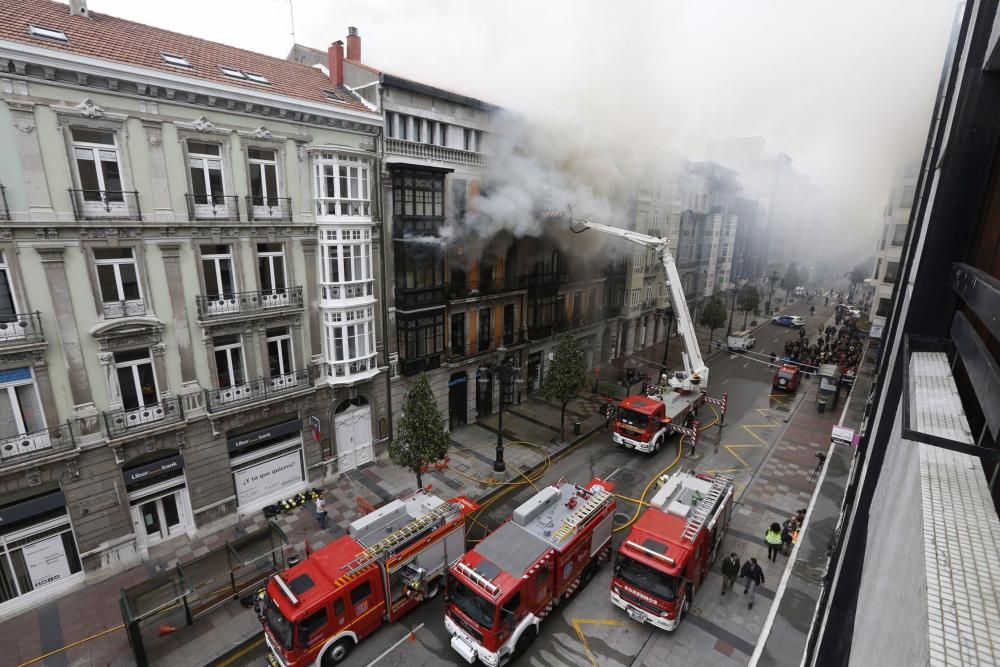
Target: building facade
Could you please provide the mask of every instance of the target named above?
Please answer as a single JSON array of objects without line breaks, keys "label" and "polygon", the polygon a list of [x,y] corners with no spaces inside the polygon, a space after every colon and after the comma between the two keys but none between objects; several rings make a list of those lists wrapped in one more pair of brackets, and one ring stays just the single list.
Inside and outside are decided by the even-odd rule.
[{"label": "building facade", "polygon": [[899,271],[904,242],[907,234],[912,204],[919,173],[919,164],[911,163],[896,175],[889,200],[883,212],[881,228],[875,254],[876,260],[873,277],[868,282],[874,289],[869,317],[874,328],[873,337],[880,338],[891,308],[892,295]]},{"label": "building facade", "polygon": [[0,615],[6,615],[92,577],[135,563],[159,542],[216,529],[370,458],[373,441],[388,432],[384,381],[388,358],[379,350],[377,305],[376,151],[382,120],[364,101],[313,68],[86,11],[86,5],[32,0],[8,7],[0,21],[0,170],[7,219],[0,228],[0,591]]}]

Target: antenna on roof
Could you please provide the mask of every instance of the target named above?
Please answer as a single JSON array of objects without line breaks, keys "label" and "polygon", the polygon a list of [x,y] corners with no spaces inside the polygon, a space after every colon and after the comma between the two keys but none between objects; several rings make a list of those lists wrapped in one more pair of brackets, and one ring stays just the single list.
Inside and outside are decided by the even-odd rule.
[{"label": "antenna on roof", "polygon": [[293,4],[294,0],[289,0],[289,5],[291,25],[291,34],[293,41],[293,46],[296,42],[295,27],[294,17],[294,13]]}]

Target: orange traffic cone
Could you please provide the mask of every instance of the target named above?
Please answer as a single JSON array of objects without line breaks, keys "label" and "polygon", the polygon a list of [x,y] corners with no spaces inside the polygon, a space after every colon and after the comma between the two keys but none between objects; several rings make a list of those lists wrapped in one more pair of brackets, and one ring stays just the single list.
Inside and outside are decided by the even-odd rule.
[{"label": "orange traffic cone", "polygon": [[159,631],[159,635],[163,636],[177,631],[177,628],[165,623],[160,626]]},{"label": "orange traffic cone", "polygon": [[415,634],[412,630],[408,635],[407,637],[408,641],[415,642],[416,640]]}]

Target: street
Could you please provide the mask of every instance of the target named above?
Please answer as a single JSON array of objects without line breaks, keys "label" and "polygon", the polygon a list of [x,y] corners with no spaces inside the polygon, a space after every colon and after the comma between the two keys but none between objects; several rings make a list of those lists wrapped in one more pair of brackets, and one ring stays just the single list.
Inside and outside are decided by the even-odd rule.
[{"label": "street", "polygon": [[[680,469],[693,468],[700,472],[726,471],[735,477],[737,505],[722,551],[743,551],[749,541],[760,541],[755,533],[762,509],[740,503],[741,494],[755,476],[781,432],[787,418],[811,385],[809,379],[792,395],[771,392],[772,369],[766,362],[770,351],[780,354],[786,340],[798,337],[798,330],[765,324],[757,330],[755,352],[747,355],[721,352],[709,361],[713,397],[728,392],[728,411],[721,427],[710,410],[703,408],[701,418],[704,428],[694,459],[687,444],[679,454],[676,436],[656,455],[645,455],[613,445],[609,432],[600,431],[574,448],[561,453],[537,487],[564,478],[581,484],[596,476],[615,481],[617,494],[639,498],[653,477]],[[608,594],[611,568],[606,564],[591,583],[557,609],[542,623],[540,636],[518,664],[543,666],[572,665],[661,665],[666,659],[672,664],[746,664],[752,650],[786,560],[765,566],[767,584],[759,591],[757,608],[748,612],[739,600],[718,598],[719,576],[715,570],[698,592],[688,617],[673,634],[634,623],[611,604]],[[466,665],[452,649],[443,622],[443,602],[439,597],[418,608],[400,623],[385,626],[354,649],[346,665]],[[515,507],[533,495],[534,489],[525,483],[493,501],[476,519],[492,529],[501,524]],[[805,316],[807,333],[814,337],[819,326],[833,313],[833,308],[818,307],[815,316],[808,316],[809,305],[801,300],[783,312]],[[264,651],[260,645],[244,647],[245,653],[217,664],[234,665],[261,664]],[[631,520],[636,509],[633,503],[619,499],[615,524],[619,526]],[[620,529],[614,536],[615,548],[628,532]],[[470,536],[479,539],[483,532],[473,526]],[[734,612],[742,620],[739,628],[733,625]],[[731,655],[718,652],[719,642]]]}]

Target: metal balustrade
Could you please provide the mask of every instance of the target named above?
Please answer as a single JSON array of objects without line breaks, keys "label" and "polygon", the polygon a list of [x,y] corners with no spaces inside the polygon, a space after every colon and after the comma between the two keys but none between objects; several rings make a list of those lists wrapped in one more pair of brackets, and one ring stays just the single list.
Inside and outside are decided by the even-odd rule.
[{"label": "metal balustrade", "polygon": [[292,201],[290,197],[267,197],[250,195],[246,197],[247,216],[249,221],[279,221],[292,222]]},{"label": "metal balustrade", "polygon": [[183,410],[177,397],[164,398],[158,402],[136,408],[124,408],[112,411],[104,411],[103,416],[109,437],[113,438],[122,436],[132,432],[140,431],[183,421]]},{"label": "metal balustrade", "polygon": [[205,220],[240,221],[239,200],[238,196],[230,195],[194,194],[189,193],[185,195],[190,220]]},{"label": "metal balustrade", "polygon": [[264,377],[227,387],[205,390],[206,404],[209,412],[217,412],[238,405],[269,400],[283,394],[314,385],[312,375],[308,368],[272,377]]},{"label": "metal balustrade", "polygon": [[4,436],[0,436],[0,465],[11,465],[70,450],[75,447],[75,440],[68,422],[54,427],[27,433]]},{"label": "metal balustrade", "polygon": [[36,312],[5,315],[0,314],[0,348],[16,345],[38,343],[44,343],[45,339],[41,324],[40,313]]},{"label": "metal balustrade", "polygon": [[287,288],[249,292],[237,292],[196,296],[196,302],[199,319],[204,320],[239,315],[265,313],[278,310],[293,308],[301,308],[303,304],[303,294],[301,286]]},{"label": "metal balustrade", "polygon": [[138,191],[87,190],[79,189],[68,189],[76,221],[103,220],[119,220],[138,221],[142,220]]}]

